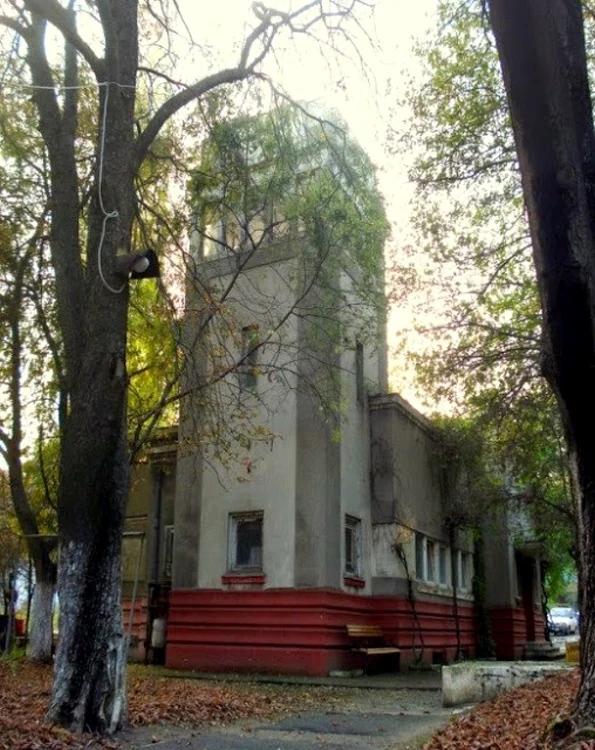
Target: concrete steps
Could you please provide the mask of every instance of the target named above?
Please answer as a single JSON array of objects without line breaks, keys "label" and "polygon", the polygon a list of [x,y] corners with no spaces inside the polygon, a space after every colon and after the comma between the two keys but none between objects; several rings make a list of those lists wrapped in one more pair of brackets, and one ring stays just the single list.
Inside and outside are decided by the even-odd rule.
[{"label": "concrete steps", "polygon": [[564,658],[564,652],[557,646],[547,642],[529,642],[525,645],[523,659],[526,661],[553,661]]}]

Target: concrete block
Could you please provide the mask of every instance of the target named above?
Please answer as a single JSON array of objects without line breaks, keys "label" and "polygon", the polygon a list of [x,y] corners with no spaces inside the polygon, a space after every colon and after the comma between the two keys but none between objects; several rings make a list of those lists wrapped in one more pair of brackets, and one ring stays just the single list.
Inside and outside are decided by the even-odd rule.
[{"label": "concrete block", "polygon": [[504,691],[536,680],[543,679],[547,675],[570,669],[569,665],[563,663],[539,662],[468,662],[442,667],[442,678],[443,706],[448,707],[481,702],[489,700]]}]

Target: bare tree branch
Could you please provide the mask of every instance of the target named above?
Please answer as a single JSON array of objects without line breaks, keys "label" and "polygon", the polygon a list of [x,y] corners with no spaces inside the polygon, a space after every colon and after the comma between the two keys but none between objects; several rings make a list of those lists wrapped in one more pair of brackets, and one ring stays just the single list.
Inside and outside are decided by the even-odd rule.
[{"label": "bare tree branch", "polygon": [[165,123],[177,112],[186,105],[217,87],[241,81],[255,76],[254,71],[238,67],[223,70],[209,76],[173,96],[159,108],[137,139],[136,144],[136,158],[137,170],[144,159],[151,144]]},{"label": "bare tree branch", "polygon": [[27,9],[50,23],[62,33],[66,41],[70,42],[87,62],[94,73],[98,82],[102,82],[104,78],[104,65],[102,60],[98,58],[89,45],[82,39],[77,30],[71,13],[55,0],[24,0]]}]

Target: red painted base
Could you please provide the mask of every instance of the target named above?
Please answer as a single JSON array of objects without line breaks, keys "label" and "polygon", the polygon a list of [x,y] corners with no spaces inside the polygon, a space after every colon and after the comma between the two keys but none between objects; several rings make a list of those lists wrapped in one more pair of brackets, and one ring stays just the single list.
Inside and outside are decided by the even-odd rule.
[{"label": "red painted base", "polygon": [[[446,662],[453,658],[457,649],[456,628],[451,603],[417,601],[415,619],[407,599],[396,597],[363,597],[330,590],[269,590],[258,591],[180,590],[171,592],[169,615],[166,660],[167,667],[221,671],[245,671],[286,673],[316,676],[338,669],[353,669],[361,666],[347,636],[347,623],[375,624],[381,627],[386,640],[401,648],[401,666],[420,660],[429,663],[435,661]],[[472,607],[459,606],[460,648],[472,657],[475,643]]]},{"label": "red painted base", "polygon": [[[492,636],[496,644],[496,654],[498,659],[507,660],[517,660],[523,657],[524,647],[528,641],[525,611],[521,608],[495,608],[490,610]],[[540,642],[545,641],[544,630],[544,622],[543,617],[539,611],[534,611],[534,626],[535,634],[532,640]]]},{"label": "red painted base", "polygon": [[[131,638],[129,653],[129,661],[140,661],[144,660],[145,652],[145,644],[148,612],[146,596],[135,600],[133,616],[132,627],[130,632]],[[130,622],[131,599],[123,599],[122,602],[124,635],[128,635]]]}]

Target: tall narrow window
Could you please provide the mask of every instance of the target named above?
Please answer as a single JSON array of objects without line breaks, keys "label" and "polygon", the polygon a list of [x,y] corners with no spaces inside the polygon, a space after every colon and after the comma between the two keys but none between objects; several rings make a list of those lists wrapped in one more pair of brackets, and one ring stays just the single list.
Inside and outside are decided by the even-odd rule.
[{"label": "tall narrow window", "polygon": [[168,525],[164,527],[164,557],[163,574],[166,579],[171,578],[172,574],[173,551],[174,533],[174,525]]},{"label": "tall narrow window", "polygon": [[471,554],[462,552],[460,554],[460,588],[465,591],[466,591],[471,589],[471,580],[472,558]]},{"label": "tall narrow window", "polygon": [[441,545],[439,547],[439,583],[442,585],[448,585],[448,550],[445,546]]},{"label": "tall narrow window", "polygon": [[250,512],[230,515],[228,548],[228,568],[233,571],[262,571],[263,533],[263,511]]},{"label": "tall narrow window", "polygon": [[257,384],[258,366],[258,359],[260,340],[259,325],[253,324],[242,328],[242,342],[241,363],[239,369],[240,380],[242,388],[248,390],[254,390]]},{"label": "tall narrow window", "polygon": [[203,254],[205,258],[212,259],[222,257],[226,254],[226,223],[222,218],[218,218],[211,223],[205,226],[203,240]]},{"label": "tall narrow window", "polygon": [[363,345],[360,341],[356,341],[355,358],[356,397],[359,405],[363,404],[365,399],[364,374],[364,349]]},{"label": "tall narrow window", "polygon": [[426,550],[427,548],[427,565],[426,580],[431,581],[437,581],[436,570],[436,543],[427,539]]},{"label": "tall narrow window", "polygon": [[357,518],[347,515],[345,518],[345,572],[349,575],[360,577],[362,574],[361,559],[361,520]]},{"label": "tall narrow window", "polygon": [[415,548],[416,570],[416,578],[419,580],[425,580],[426,576],[426,561],[425,556],[426,540],[422,533],[416,533],[415,538]]}]

